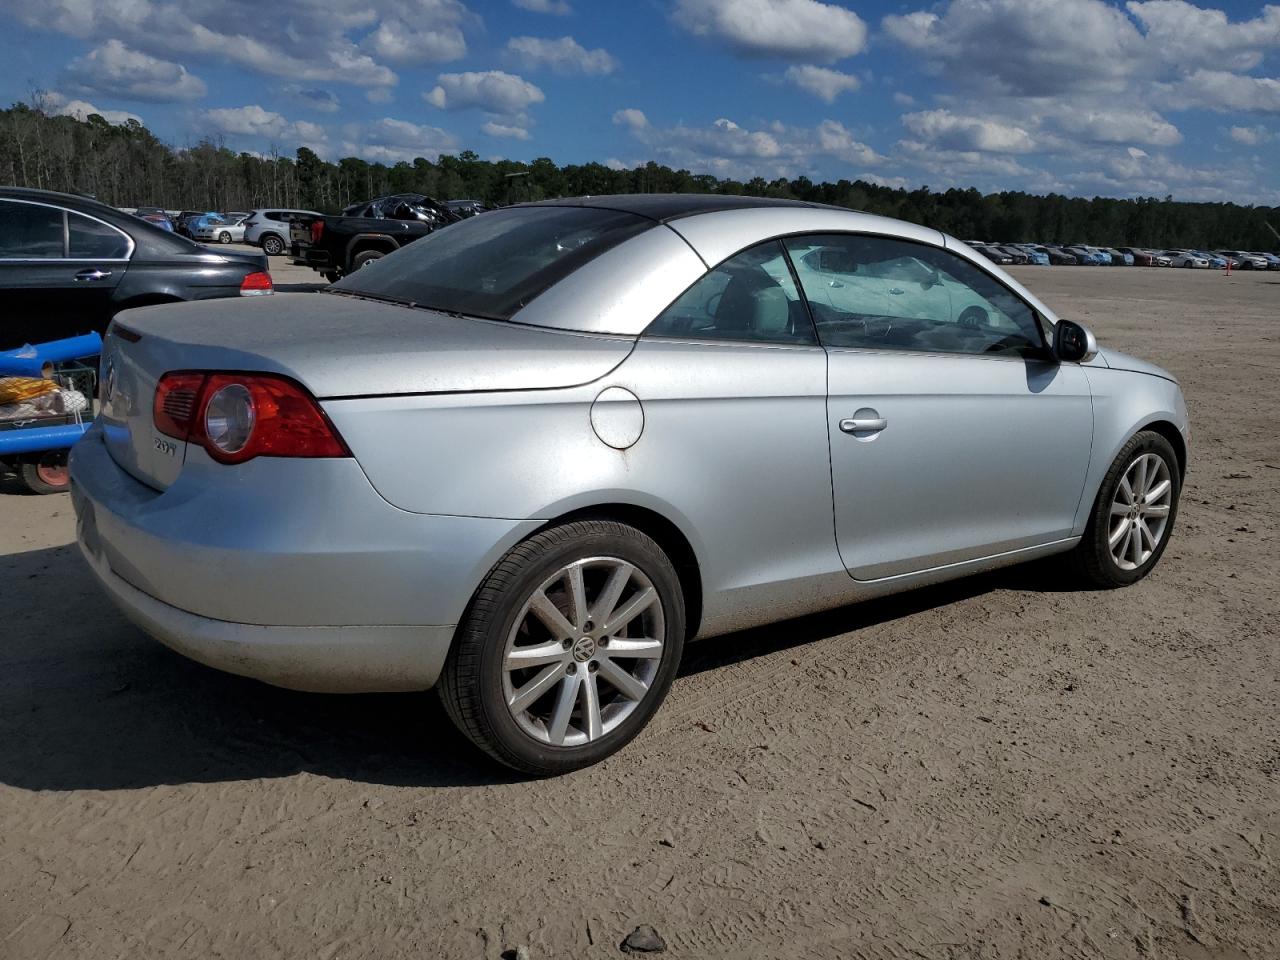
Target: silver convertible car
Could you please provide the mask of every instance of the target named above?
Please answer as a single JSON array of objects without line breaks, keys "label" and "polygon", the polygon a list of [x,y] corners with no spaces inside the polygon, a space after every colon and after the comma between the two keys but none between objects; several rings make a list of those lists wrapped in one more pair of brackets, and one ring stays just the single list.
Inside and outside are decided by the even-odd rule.
[{"label": "silver convertible car", "polygon": [[1105,349],[963,243],[928,228],[824,206],[740,197],[651,195],[563,200],[510,207],[453,225],[367,266],[319,294],[152,307],[121,313],[109,332],[101,365],[103,412],[71,456],[81,548],[106,591],[144,631],[199,662],[292,689],[339,692],[439,689],[449,714],[467,736],[499,761],[532,774],[559,773],[600,760],[632,739],[660,706],[687,642],[1050,554],[1067,553],[1074,573],[1096,587],[1127,586],[1148,574],[1169,543],[1188,455],[1188,417],[1177,382],[1157,366]]}]

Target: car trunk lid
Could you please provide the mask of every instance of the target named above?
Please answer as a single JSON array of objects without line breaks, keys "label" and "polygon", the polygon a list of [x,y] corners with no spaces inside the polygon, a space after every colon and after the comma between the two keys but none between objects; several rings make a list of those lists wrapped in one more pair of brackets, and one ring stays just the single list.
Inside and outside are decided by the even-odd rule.
[{"label": "car trunk lid", "polygon": [[297,381],[319,400],[349,397],[563,388],[586,383],[604,376],[626,358],[635,343],[632,337],[587,334],[470,318],[336,294],[302,293],[248,300],[221,300],[152,306],[120,313],[103,350],[103,426],[109,451],[124,470],[159,490],[175,481],[185,458],[185,444],[159,433],[154,427],[152,406],[159,377],[176,370],[211,370],[277,373]]}]

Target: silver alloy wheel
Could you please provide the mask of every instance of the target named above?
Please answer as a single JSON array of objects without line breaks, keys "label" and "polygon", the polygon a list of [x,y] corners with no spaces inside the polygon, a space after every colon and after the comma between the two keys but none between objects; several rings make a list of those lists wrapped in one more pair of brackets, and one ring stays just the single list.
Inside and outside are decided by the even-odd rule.
[{"label": "silver alloy wheel", "polygon": [[1141,567],[1152,555],[1164,536],[1171,512],[1173,489],[1168,465],[1163,458],[1155,454],[1147,453],[1137,457],[1122,474],[1110,511],[1111,524],[1108,541],[1112,557],[1121,570],[1131,571]]},{"label": "silver alloy wheel", "polygon": [[662,602],[651,580],[637,566],[616,557],[593,557],[572,562],[557,571],[529,595],[508,637],[503,656],[503,691],[506,704],[517,724],[533,738],[553,746],[577,746],[599,739],[620,725],[649,693],[664,654],[665,621]]}]

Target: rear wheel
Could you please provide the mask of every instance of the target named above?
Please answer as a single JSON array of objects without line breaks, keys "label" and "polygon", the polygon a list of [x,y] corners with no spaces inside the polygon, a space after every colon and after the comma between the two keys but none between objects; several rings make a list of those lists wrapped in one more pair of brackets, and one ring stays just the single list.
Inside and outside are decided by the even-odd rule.
[{"label": "rear wheel", "polygon": [[21,464],[20,475],[23,482],[34,494],[51,494],[64,492],[69,489],[70,481],[66,450],[47,452]]},{"label": "rear wheel", "polygon": [[593,764],[622,748],[643,728],[663,700],[678,668],[684,640],[684,603],[679,581],[670,559],[653,540],[639,530],[613,521],[583,520],[545,531],[512,549],[490,572],[473,600],[446,663],[440,682],[441,699],[454,723],[474,743],[506,766],[537,775],[559,774]]},{"label": "rear wheel", "polygon": [[232,242],[232,237],[230,233],[226,231],[221,231],[218,236],[219,243],[228,244]]},{"label": "rear wheel", "polygon": [[269,256],[276,256],[282,254],[284,250],[284,243],[282,239],[275,235],[267,235],[262,240],[262,248],[265,254]]},{"label": "rear wheel", "polygon": [[1070,555],[1077,572],[1087,582],[1099,587],[1110,588],[1129,585],[1145,577],[1155,566],[1167,546],[1177,512],[1181,480],[1178,459],[1169,441],[1158,433],[1146,431],[1136,434],[1122,449],[1105,476],[1083,538]]},{"label": "rear wheel", "polygon": [[382,251],[374,250],[365,250],[354,255],[352,259],[352,272],[357,271],[375,260],[379,259],[385,255]]}]

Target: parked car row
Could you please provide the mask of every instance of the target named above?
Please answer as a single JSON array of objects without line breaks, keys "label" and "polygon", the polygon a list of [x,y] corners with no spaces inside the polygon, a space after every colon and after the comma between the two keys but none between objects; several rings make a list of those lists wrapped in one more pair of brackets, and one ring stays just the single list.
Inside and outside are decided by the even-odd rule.
[{"label": "parked car row", "polygon": [[1174,267],[1195,268],[1280,270],[1280,256],[1270,253],[1224,250],[1214,252],[1180,248],[1162,250],[1128,247],[1113,248],[1078,244],[1067,245],[1019,243],[999,243],[971,240],[965,242],[994,263],[1002,265],[1082,265]]}]

